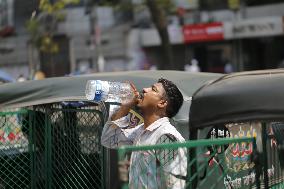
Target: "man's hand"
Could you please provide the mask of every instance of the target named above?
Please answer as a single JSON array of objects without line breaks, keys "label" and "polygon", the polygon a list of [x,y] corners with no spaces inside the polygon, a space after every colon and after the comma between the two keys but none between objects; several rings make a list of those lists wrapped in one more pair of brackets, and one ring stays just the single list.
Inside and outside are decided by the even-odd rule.
[{"label": "man's hand", "polygon": [[128,100],[127,101],[122,103],[120,109],[119,107],[118,111],[113,114],[111,118],[112,121],[116,120],[125,116],[129,113],[130,109],[137,105],[139,96],[139,93],[136,88],[134,84],[130,82],[128,83],[131,85],[131,89],[133,93],[133,98]]},{"label": "man's hand", "polygon": [[139,93],[136,88],[134,84],[130,82],[127,82],[131,85],[131,89],[133,93],[133,98],[128,100],[127,101],[122,103],[121,105],[127,107],[131,108],[137,105],[139,96]]}]

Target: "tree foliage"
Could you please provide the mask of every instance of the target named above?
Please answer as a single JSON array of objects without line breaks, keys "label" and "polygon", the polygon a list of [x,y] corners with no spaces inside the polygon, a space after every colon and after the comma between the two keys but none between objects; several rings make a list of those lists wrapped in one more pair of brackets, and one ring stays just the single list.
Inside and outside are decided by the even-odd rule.
[{"label": "tree foliage", "polygon": [[31,36],[30,40],[33,46],[40,50],[41,52],[48,53],[56,53],[60,50],[59,49],[58,45],[53,39],[58,23],[64,20],[65,17],[62,11],[67,5],[79,3],[81,1],[79,0],[59,0],[54,3],[52,3],[48,0],[40,0],[39,5],[39,11],[37,12],[34,11],[29,21],[27,22],[26,27]]},{"label": "tree foliage", "polygon": [[175,69],[175,66],[173,62],[173,57],[172,48],[170,43],[169,36],[167,28],[167,15],[172,13],[175,12],[176,8],[174,5],[172,0],[137,0],[135,4],[134,2],[130,0],[89,0],[93,3],[90,4],[113,6],[115,9],[126,10],[132,9],[136,10],[143,9],[146,7],[148,8],[151,14],[152,20],[159,34],[161,41],[161,54],[163,54],[163,56],[161,56],[162,60],[158,65],[158,69]]}]

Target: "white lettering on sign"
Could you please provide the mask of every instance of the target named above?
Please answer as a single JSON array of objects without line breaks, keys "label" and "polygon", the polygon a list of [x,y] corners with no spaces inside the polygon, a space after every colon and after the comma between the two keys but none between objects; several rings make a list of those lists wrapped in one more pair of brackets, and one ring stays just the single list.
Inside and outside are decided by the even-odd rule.
[{"label": "white lettering on sign", "polygon": [[255,172],[254,172],[250,173],[250,174],[243,177],[244,186],[245,185],[247,186],[254,183],[255,181],[255,176],[256,176]]},{"label": "white lettering on sign", "polygon": [[224,133],[226,131],[222,130],[219,130],[218,128],[218,136],[224,137],[225,136]]},{"label": "white lettering on sign", "polygon": [[[254,171],[249,174],[242,177],[238,177],[234,179],[233,179],[228,175],[227,174],[224,178],[224,184],[226,189],[234,189],[241,188],[243,186],[250,186],[254,184],[256,180],[256,173]],[[268,176],[268,178],[270,178],[274,176],[274,172],[275,172],[273,164],[272,167],[267,170]],[[262,179],[264,179],[264,174],[262,174]]]},{"label": "white lettering on sign", "polygon": [[209,34],[214,34],[223,33],[223,27],[219,26],[215,26],[217,27],[210,27],[206,29],[206,32]]},{"label": "white lettering on sign", "polygon": [[242,179],[240,178],[235,178],[233,181],[231,177],[227,175],[228,176],[224,177],[224,184],[226,188],[227,189],[228,189],[235,188],[233,189],[241,188],[242,184]]},{"label": "white lettering on sign", "polygon": [[268,174],[268,176],[269,178],[273,176],[274,176],[274,166],[272,164],[272,168],[271,168],[267,170]]}]

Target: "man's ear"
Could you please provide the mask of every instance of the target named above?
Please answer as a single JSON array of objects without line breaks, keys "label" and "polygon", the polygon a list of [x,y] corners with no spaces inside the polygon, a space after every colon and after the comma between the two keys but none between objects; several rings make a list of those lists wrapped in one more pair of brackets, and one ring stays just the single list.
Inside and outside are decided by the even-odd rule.
[{"label": "man's ear", "polygon": [[168,105],[168,101],[163,99],[159,101],[161,102],[158,103],[158,107],[160,108],[164,108]]}]

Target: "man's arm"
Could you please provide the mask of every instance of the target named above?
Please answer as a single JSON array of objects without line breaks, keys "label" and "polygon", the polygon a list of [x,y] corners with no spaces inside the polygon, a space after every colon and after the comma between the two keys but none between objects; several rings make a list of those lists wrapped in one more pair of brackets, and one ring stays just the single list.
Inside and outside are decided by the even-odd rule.
[{"label": "man's arm", "polygon": [[125,104],[127,105],[123,105],[116,111],[115,111],[111,117],[111,121],[114,121],[126,116],[127,116],[132,106],[133,105],[131,105]]},{"label": "man's arm", "polygon": [[118,110],[113,113],[113,115],[111,115],[110,119],[105,125],[102,132],[101,140],[101,144],[106,147],[111,148],[115,148],[119,147],[123,145],[129,145],[133,144],[133,141],[136,136],[136,132],[139,128],[137,127],[128,129],[127,127],[129,124],[129,118],[128,114],[131,108],[135,106],[137,103],[139,94],[136,89],[134,85],[131,84],[133,91],[134,97],[127,102],[122,104]]},{"label": "man's arm", "polygon": [[[130,125],[130,118],[131,118],[130,114],[125,115],[127,116],[121,117],[113,121],[110,120],[106,122],[106,123],[103,129],[101,139],[101,144],[106,147],[111,148],[116,148],[125,145],[132,145],[137,135],[141,129],[142,125],[139,125],[135,127],[129,127]],[[122,115],[124,114],[119,114]]]}]

